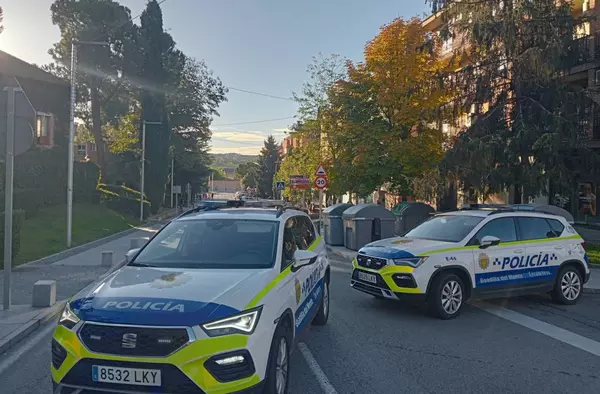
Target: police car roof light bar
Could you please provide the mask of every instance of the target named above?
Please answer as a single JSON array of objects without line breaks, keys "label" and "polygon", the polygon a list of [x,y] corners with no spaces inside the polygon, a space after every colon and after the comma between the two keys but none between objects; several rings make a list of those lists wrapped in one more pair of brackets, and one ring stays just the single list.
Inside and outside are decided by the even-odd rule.
[{"label": "police car roof light bar", "polygon": [[463,204],[460,209],[461,210],[491,210],[506,211],[510,211],[514,210],[509,206],[507,205],[497,204],[486,204],[471,203],[467,204]]},{"label": "police car roof light bar", "polygon": [[277,213],[276,216],[278,219],[285,211],[290,210],[301,210],[301,209],[295,206],[291,205],[284,205],[279,208]]}]

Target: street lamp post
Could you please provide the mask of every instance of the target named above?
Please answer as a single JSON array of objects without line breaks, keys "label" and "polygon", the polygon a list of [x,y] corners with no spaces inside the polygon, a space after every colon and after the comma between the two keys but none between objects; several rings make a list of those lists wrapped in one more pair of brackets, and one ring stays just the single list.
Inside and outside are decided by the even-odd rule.
[{"label": "street lamp post", "polygon": [[74,151],[74,147],[75,127],[74,123],[76,99],[76,81],[77,73],[76,69],[77,65],[77,49],[78,45],[93,45],[108,46],[108,42],[86,41],[80,41],[74,38],[72,41],[71,55],[70,94],[69,138],[68,159],[68,174],[67,197],[67,247],[70,248],[72,243],[72,214],[73,192]]},{"label": "street lamp post", "polygon": [[145,176],[145,158],[146,142],[145,144],[146,136],[146,124],[155,125],[161,125],[162,122],[143,121],[142,134],[142,148],[141,167],[141,171],[140,194],[140,221],[143,221],[144,217],[144,198]]}]

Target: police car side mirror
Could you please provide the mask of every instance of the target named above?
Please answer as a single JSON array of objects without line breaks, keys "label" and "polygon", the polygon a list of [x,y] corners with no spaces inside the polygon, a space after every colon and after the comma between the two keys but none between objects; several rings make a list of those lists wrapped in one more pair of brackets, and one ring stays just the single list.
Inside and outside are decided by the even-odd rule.
[{"label": "police car side mirror", "polygon": [[125,259],[127,263],[131,262],[135,256],[140,250],[140,248],[135,248],[137,249],[132,249],[128,251],[125,255]]},{"label": "police car side mirror", "polygon": [[484,236],[480,242],[480,248],[485,248],[498,245],[501,241],[499,238],[492,236],[487,235],[489,236]]},{"label": "police car side mirror", "polygon": [[296,250],[294,254],[292,266],[292,270],[295,271],[301,268],[315,263],[317,259],[318,255],[312,251],[302,250]]}]

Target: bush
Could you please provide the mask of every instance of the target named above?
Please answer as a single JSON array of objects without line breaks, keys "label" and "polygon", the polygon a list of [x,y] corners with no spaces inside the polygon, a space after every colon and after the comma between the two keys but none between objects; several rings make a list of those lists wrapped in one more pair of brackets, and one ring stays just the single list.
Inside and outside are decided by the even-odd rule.
[{"label": "bush", "polygon": [[[120,213],[136,218],[138,218],[140,213],[140,199],[120,195],[112,191],[104,189],[99,189],[102,201],[105,203],[108,208]],[[144,220],[150,215],[150,209],[151,205],[149,201],[144,201]]]},{"label": "bush", "polygon": [[[66,204],[67,186],[67,153],[65,149],[57,147],[52,149],[33,149],[15,158],[14,187],[13,203],[15,209],[23,209],[27,218],[34,216],[41,207]],[[98,166],[92,163],[82,163],[76,162],[74,168],[74,202],[88,202],[99,201],[96,190],[100,173]],[[4,165],[0,164],[0,211],[4,206]]]},{"label": "bush", "polygon": [[[14,260],[18,253],[20,249],[20,235],[21,231],[22,223],[25,219],[25,211],[21,210],[13,210],[13,218],[12,229],[13,227],[12,250],[13,263],[14,265]],[[0,226],[0,258],[4,259],[4,226],[5,216],[3,211],[0,215],[0,221],[2,222],[2,226]]]},{"label": "bush", "polygon": [[97,164],[90,162],[76,162],[74,167],[73,196],[74,202],[89,203],[99,203],[100,201],[99,195],[97,190],[100,174],[100,169]]}]

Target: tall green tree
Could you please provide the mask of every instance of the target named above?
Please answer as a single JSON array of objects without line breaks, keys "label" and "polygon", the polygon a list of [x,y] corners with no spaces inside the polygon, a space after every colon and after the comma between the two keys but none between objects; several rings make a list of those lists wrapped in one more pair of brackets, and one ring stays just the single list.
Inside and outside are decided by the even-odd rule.
[{"label": "tall green tree", "polygon": [[169,112],[165,93],[168,89],[169,76],[166,66],[167,61],[178,55],[175,51],[175,43],[170,35],[164,31],[162,13],[160,6],[156,0],[150,0],[140,18],[139,38],[140,50],[139,78],[143,82],[140,96],[141,108],[140,131],[141,135],[144,122],[160,122],[160,124],[146,124],[146,156],[147,160],[145,176],[146,193],[152,205],[152,211],[156,212],[163,202],[169,167],[170,125]]},{"label": "tall green tree", "polygon": [[445,26],[441,33],[442,38],[453,37],[464,42],[460,54],[470,63],[451,78],[462,95],[454,104],[456,113],[468,113],[471,108],[477,109],[472,125],[456,139],[444,162],[445,173],[461,179],[463,189],[473,191],[483,196],[517,185],[518,193],[526,198],[546,193],[548,182],[571,191],[577,181],[573,175],[578,172],[585,172],[597,158],[585,145],[587,131],[580,122],[592,104],[586,90],[571,85],[564,79],[565,71],[574,65],[573,60],[585,55],[586,47],[577,45],[576,26],[584,20],[571,14],[571,2],[557,2],[553,0],[520,1],[510,0],[469,1],[431,0],[432,10],[440,10]]},{"label": "tall green tree", "polygon": [[235,171],[236,178],[241,180],[242,184],[245,188],[257,188],[260,180],[260,167],[257,163],[251,162],[239,164]]},{"label": "tall green tree", "polygon": [[258,192],[261,197],[266,198],[273,198],[274,196],[273,186],[274,176],[276,172],[276,166],[278,166],[281,161],[280,146],[276,141],[273,136],[269,136],[264,142],[264,146],[261,150],[258,163],[260,168],[260,178],[258,186]]},{"label": "tall green tree", "polygon": [[55,0],[50,7],[53,23],[59,27],[61,35],[60,41],[49,50],[54,62],[44,68],[60,77],[69,79],[72,40],[108,42],[108,46],[80,44],[78,48],[77,111],[76,116],[84,121],[93,134],[97,148],[98,164],[105,168],[105,142],[102,132],[103,125],[125,114],[129,109],[129,97],[126,81],[133,71],[133,60],[136,46],[136,30],[134,25],[130,23],[131,15],[130,10],[113,0]]}]

